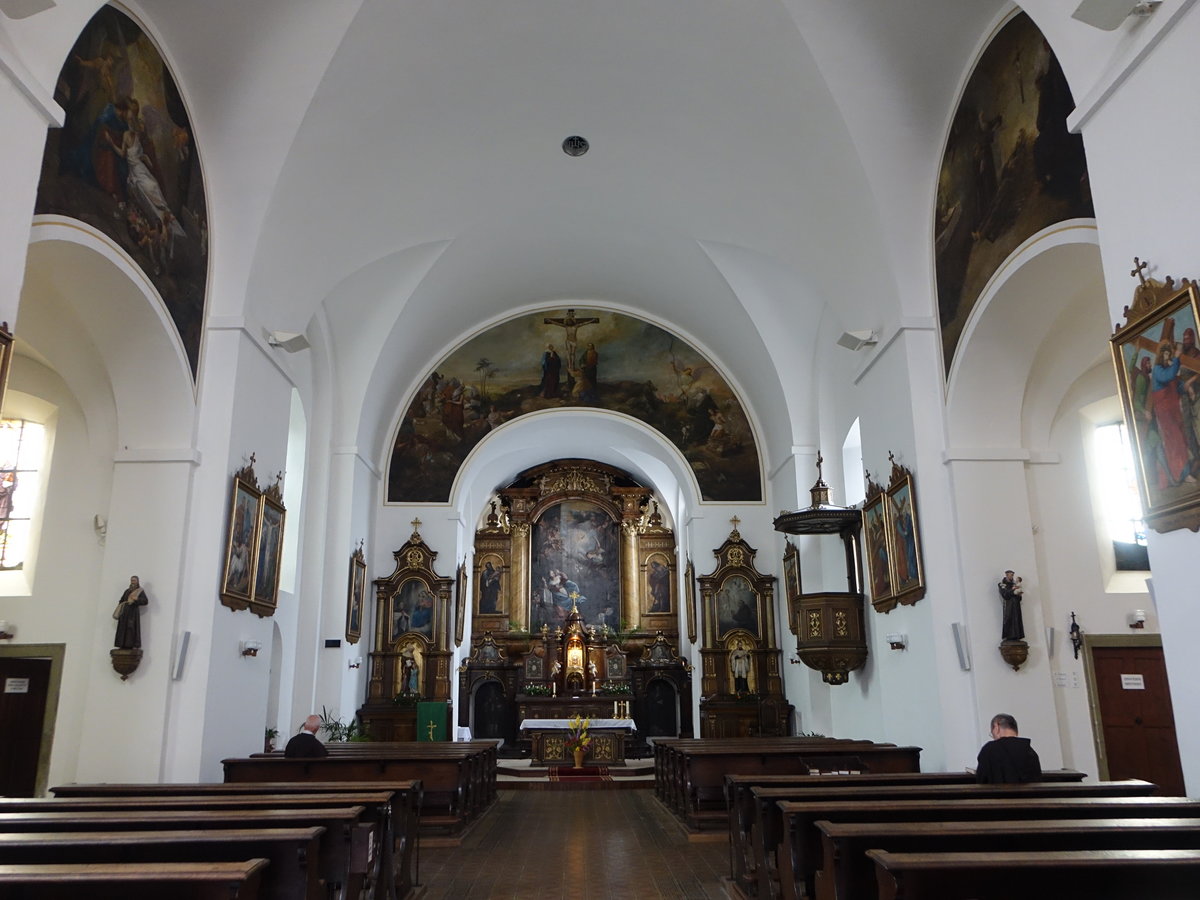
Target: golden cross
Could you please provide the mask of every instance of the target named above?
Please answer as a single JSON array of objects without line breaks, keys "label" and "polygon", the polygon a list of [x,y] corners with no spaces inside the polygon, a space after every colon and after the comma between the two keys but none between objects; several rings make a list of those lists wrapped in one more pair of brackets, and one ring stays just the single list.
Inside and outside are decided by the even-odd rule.
[{"label": "golden cross", "polygon": [[740,518],[735,515],[729,520],[733,526],[734,530],[736,531],[740,522]]},{"label": "golden cross", "polygon": [[414,535],[416,534],[420,525],[424,523],[418,518],[414,518],[410,524],[413,528]]},{"label": "golden cross", "polygon": [[431,719],[428,723],[427,727],[428,739],[429,741],[433,741],[436,728],[435,722]]},{"label": "golden cross", "polygon": [[1143,274],[1144,270],[1148,268],[1149,263],[1146,261],[1141,261],[1136,255],[1134,258],[1135,268],[1131,270],[1130,275],[1138,277],[1143,287],[1147,282],[1145,277]]}]

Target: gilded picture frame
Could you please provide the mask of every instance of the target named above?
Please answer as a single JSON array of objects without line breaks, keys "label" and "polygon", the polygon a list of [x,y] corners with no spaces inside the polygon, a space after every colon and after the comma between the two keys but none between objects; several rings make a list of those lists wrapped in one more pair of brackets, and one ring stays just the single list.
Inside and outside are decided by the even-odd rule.
[{"label": "gilded picture frame", "polygon": [[799,563],[799,553],[795,544],[788,539],[783,557],[783,579],[788,612],[788,623],[789,629],[793,634],[797,634],[800,597],[802,590]]},{"label": "gilded picture frame", "polygon": [[509,610],[509,579],[504,557],[500,552],[477,552],[474,568],[474,581],[476,598],[472,613],[477,616],[496,616],[502,621],[507,621]]},{"label": "gilded picture frame", "polygon": [[1200,350],[1197,346],[1200,318],[1196,283],[1186,279],[1178,286],[1169,277],[1165,283],[1148,280],[1138,288],[1132,308],[1127,308],[1128,323],[1118,327],[1110,342],[1125,422],[1130,437],[1146,527],[1162,533],[1184,528],[1200,530],[1200,450],[1195,440],[1200,430]]},{"label": "gilded picture frame", "polygon": [[0,323],[0,409],[3,409],[3,402],[6,391],[11,365],[13,341],[13,335],[9,330],[7,321]]},{"label": "gilded picture frame", "polygon": [[468,589],[467,576],[467,563],[465,558],[459,565],[456,572],[455,617],[455,646],[460,647],[464,638],[466,602]]},{"label": "gilded picture frame", "polygon": [[870,590],[872,603],[877,610],[888,611],[896,605],[891,564],[891,527],[886,493],[881,491],[863,505],[863,530],[866,559],[867,580]]},{"label": "gilded picture frame", "polygon": [[674,599],[676,590],[676,577],[673,558],[668,553],[660,551],[652,551],[646,554],[642,569],[642,583],[641,587],[642,607],[641,612],[643,616],[669,616],[675,613]]},{"label": "gilded picture frame", "polygon": [[260,496],[259,509],[259,521],[256,540],[256,551],[250,607],[258,616],[271,616],[277,607],[286,512],[283,504],[265,493]]},{"label": "gilded picture frame", "polygon": [[240,472],[234,475],[232,486],[225,558],[220,593],[221,603],[235,610],[247,609],[251,604],[254,574],[256,567],[259,527],[259,510],[262,495],[254,481]]},{"label": "gilded picture frame", "polygon": [[[921,549],[920,530],[916,505],[915,489],[911,473],[901,467],[894,466],[892,481],[887,491],[887,506],[890,530],[890,541],[889,554],[892,586],[896,602],[902,605],[911,605],[923,597],[926,592]],[[901,473],[897,476],[896,468],[901,468]]]},{"label": "gilded picture frame", "polygon": [[685,573],[686,587],[686,626],[689,641],[694,644],[697,640],[696,617],[697,596],[696,591],[696,576],[693,562],[689,556],[686,563]]},{"label": "gilded picture frame", "polygon": [[365,609],[366,565],[361,544],[350,556],[345,637],[348,644],[356,644],[361,638],[363,614]]}]

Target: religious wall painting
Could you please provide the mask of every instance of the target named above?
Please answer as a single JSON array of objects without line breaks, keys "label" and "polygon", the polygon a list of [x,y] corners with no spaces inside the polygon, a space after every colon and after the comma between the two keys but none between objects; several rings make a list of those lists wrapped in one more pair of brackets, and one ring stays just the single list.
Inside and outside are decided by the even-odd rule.
[{"label": "religious wall painting", "polygon": [[258,615],[268,615],[277,608],[285,518],[285,510],[274,489],[267,489],[260,499],[258,534],[251,607]]},{"label": "religious wall painting", "polygon": [[696,349],[656,325],[615,311],[559,308],[513,318],[474,337],[440,361],[415,394],[397,429],[388,475],[388,502],[446,502],[459,467],[474,447],[493,430],[516,417],[543,410],[594,408],[626,414],[656,429],[689,459],[705,501],[761,501],[762,493],[760,463],[754,435],[744,407],[724,376]]},{"label": "religious wall painting", "polygon": [[48,130],[34,213],[67,216],[92,226],[112,239],[139,267],[161,297],[179,335],[194,378],[197,372],[205,309],[209,242],[204,180],[187,110],[172,74],[150,36],[125,13],[112,6],[102,6],[83,29],[59,73],[54,98],[66,113],[63,127]]},{"label": "religious wall painting", "polygon": [[541,681],[545,676],[546,667],[545,658],[545,647],[541,644],[536,644],[524,660],[525,681]]},{"label": "religious wall painting", "polygon": [[696,593],[696,576],[693,562],[689,556],[686,565],[685,573],[686,589],[686,624],[688,640],[694,644],[697,638],[696,615],[697,598]]},{"label": "religious wall painting", "polygon": [[1094,217],[1082,137],[1067,130],[1066,119],[1075,105],[1061,66],[1043,36],[1027,15],[1020,13],[1006,23],[983,52],[967,82],[952,121],[939,175],[934,238],[939,312],[945,368],[949,372],[961,335],[985,286],[1007,257],[1032,235],[1059,221]]},{"label": "religious wall painting", "polygon": [[793,634],[797,634],[797,620],[801,591],[801,581],[798,550],[791,541],[787,539],[783,560],[784,585],[787,604],[789,629]]},{"label": "religious wall painting", "polygon": [[[1199,314],[1197,284],[1186,279],[1179,286],[1169,277],[1165,283],[1145,279],[1139,287],[1133,307],[1127,309],[1128,322],[1118,328],[1112,339],[1112,352],[1126,424],[1134,447],[1138,485],[1147,526],[1161,533],[1183,527],[1195,530],[1200,526],[1200,347],[1197,342]],[[1139,261],[1136,273],[1146,266]]]},{"label": "religious wall painting", "polygon": [[351,645],[357,643],[361,636],[363,614],[365,605],[366,565],[361,543],[350,556],[348,587],[346,632],[346,642]]},{"label": "religious wall painting", "polygon": [[673,597],[675,592],[673,559],[665,553],[656,551],[649,554],[646,559],[644,569],[644,583],[642,591],[643,602],[641,612],[645,615],[669,615],[674,613]]},{"label": "religious wall painting", "polygon": [[402,583],[399,590],[393,595],[390,614],[390,638],[393,642],[408,634],[419,634],[431,640],[433,634],[435,605],[433,595],[429,590],[424,580],[417,578],[409,578]]},{"label": "religious wall painting", "polygon": [[466,603],[468,588],[466,559],[458,565],[456,572],[455,585],[455,647],[461,646],[464,634],[467,603]]},{"label": "religious wall painting", "polygon": [[479,615],[507,615],[509,609],[507,575],[503,557],[496,552],[477,555],[475,576],[476,592],[476,604],[473,612]]},{"label": "religious wall painting", "polygon": [[221,602],[233,609],[246,609],[250,604],[258,536],[259,510],[261,494],[254,476],[252,464],[235,473],[233,480],[224,569],[220,592]]},{"label": "religious wall painting", "polygon": [[878,493],[864,505],[863,512],[864,547],[867,558],[867,567],[872,602],[878,604],[892,599],[895,595],[891,573],[890,526],[886,511],[887,496],[880,488]]},{"label": "religious wall painting", "polygon": [[760,633],[759,620],[759,598],[750,581],[744,575],[734,574],[726,578],[716,592],[716,599],[718,630],[718,637],[722,639],[731,631],[742,630],[757,637]]},{"label": "religious wall painting", "polygon": [[617,522],[599,505],[583,500],[566,500],[548,507],[533,526],[531,540],[530,630],[536,632],[546,624],[552,631],[561,627],[575,606],[588,623],[615,627],[620,609],[619,566],[619,528]]}]

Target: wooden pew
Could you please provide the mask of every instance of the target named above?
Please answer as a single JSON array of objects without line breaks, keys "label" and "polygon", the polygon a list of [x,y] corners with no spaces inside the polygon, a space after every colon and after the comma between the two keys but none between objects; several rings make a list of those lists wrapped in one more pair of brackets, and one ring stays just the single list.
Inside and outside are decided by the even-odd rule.
[{"label": "wooden pew", "polygon": [[[455,834],[491,804],[495,791],[495,746],[489,742],[409,745],[395,751],[386,749],[372,752],[340,753],[317,759],[289,759],[275,755],[222,760],[226,783],[302,782],[306,781],[401,782],[420,780],[424,788],[424,799],[419,820],[422,831],[444,828]],[[439,747],[434,752],[424,752],[420,747]]]},{"label": "wooden pew", "polygon": [[[783,801],[811,803],[829,801],[932,799],[1073,797],[1080,798],[1117,797],[1149,797],[1157,792],[1156,785],[1142,780],[1132,779],[1113,782],[1040,782],[1010,785],[982,785],[971,783],[963,785],[833,785],[816,792],[810,787],[752,787],[750,791],[754,806],[754,857],[759,877],[760,894],[770,886],[773,892],[773,875],[781,877],[783,861],[778,858],[778,848],[784,844]],[[815,854],[820,840],[814,832],[806,834],[808,859]],[[769,890],[763,897],[774,896]],[[772,865],[772,850],[776,859]]]},{"label": "wooden pew", "polygon": [[[731,879],[745,894],[754,895],[758,889],[758,856],[756,852],[756,805],[752,788],[796,788],[795,800],[803,790],[838,786],[857,787],[904,785],[971,785],[976,784],[974,774],[960,772],[920,772],[843,775],[753,775],[731,774],[725,776],[725,788],[731,860]],[[1050,783],[1080,783],[1085,777],[1085,773],[1072,770],[1050,770],[1043,773],[1043,781]],[[778,842],[777,836],[770,849]]]},{"label": "wooden pew", "polygon": [[867,852],[876,865],[880,900],[926,897],[942,900],[1009,898],[1015,896],[1056,898],[1060,897],[1115,898],[1152,898],[1156,900],[1194,900],[1200,880],[1200,850],[1102,850],[965,853],[893,853],[874,849]]},{"label": "wooden pew", "polygon": [[[249,810],[363,806],[362,821],[371,823],[377,830],[379,851],[379,871],[392,874],[395,881],[394,838],[392,823],[392,808],[395,791],[389,790],[370,792],[345,790],[352,786],[343,783],[343,793],[296,793],[202,794],[155,796],[83,797],[44,799],[0,799],[0,811],[73,811],[106,810],[122,811],[203,809],[208,810]],[[396,895],[396,889],[386,890],[385,879],[376,880],[372,874],[378,900],[389,900]],[[405,885],[400,896],[408,891]]]},{"label": "wooden pew", "polygon": [[919,772],[920,748],[857,741],[817,742],[810,739],[776,738],[711,741],[673,741],[664,750],[666,776],[674,783],[666,792],[673,810],[691,831],[715,828],[728,829],[723,778],[728,774],[807,774],[821,765],[821,760],[835,758],[846,764],[851,760],[863,771],[876,773]]},{"label": "wooden pew", "polygon": [[101,832],[0,833],[0,865],[94,864],[188,862],[237,862],[255,858],[267,859],[269,863],[262,876],[260,896],[274,900],[322,900],[327,894],[318,877],[319,842],[325,830],[317,826],[291,829],[237,829]]},{"label": "wooden pew", "polygon": [[823,865],[820,836],[815,823],[822,820],[833,822],[893,822],[1063,819],[1104,818],[1190,818],[1200,816],[1200,802],[1181,798],[1131,797],[1033,797],[1013,796],[976,799],[944,799],[825,801],[808,803],[779,801],[783,819],[783,837],[777,852],[779,868],[777,885],[760,881],[760,897],[777,896],[788,898],[813,897],[816,873]]},{"label": "wooden pew", "polygon": [[257,900],[263,870],[269,865],[266,859],[256,858],[237,862],[183,863],[0,865],[0,891],[5,897],[34,898],[41,900],[78,900],[82,896],[94,900],[161,900],[164,896],[177,900]]},{"label": "wooden pew", "polygon": [[319,826],[325,829],[319,847],[318,871],[326,886],[341,885],[346,896],[358,897],[372,882],[378,870],[378,829],[374,824],[362,821],[365,810],[361,805],[341,808],[253,809],[236,810],[202,809],[124,811],[120,810],[0,812],[0,833],[32,832],[173,830],[299,827]]},{"label": "wooden pew", "polygon": [[419,882],[419,860],[418,819],[422,805],[423,789],[420,781],[404,782],[293,782],[272,782],[264,784],[192,783],[166,783],[144,784],[122,783],[70,784],[53,787],[49,791],[57,798],[109,797],[248,796],[263,794],[281,795],[286,794],[304,795],[344,793],[348,790],[373,793],[383,791],[391,795],[389,823],[391,840],[384,839],[380,869],[393,872],[394,889],[391,896],[403,900]]},{"label": "wooden pew", "polygon": [[816,896],[820,900],[850,900],[877,896],[876,867],[866,854],[871,848],[903,853],[952,852],[1024,851],[1029,850],[1200,849],[1200,817],[1138,819],[1124,818],[938,822],[857,823],[818,821],[816,825],[822,836],[822,868],[816,875]]}]

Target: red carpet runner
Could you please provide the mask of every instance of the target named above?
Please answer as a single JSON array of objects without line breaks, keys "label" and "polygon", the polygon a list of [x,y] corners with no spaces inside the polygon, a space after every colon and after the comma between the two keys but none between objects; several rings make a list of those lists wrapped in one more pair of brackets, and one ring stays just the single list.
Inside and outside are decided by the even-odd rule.
[{"label": "red carpet runner", "polygon": [[548,779],[552,782],[560,781],[583,782],[604,782],[614,780],[608,773],[608,766],[596,766],[580,768],[560,766],[550,766],[548,770]]}]

